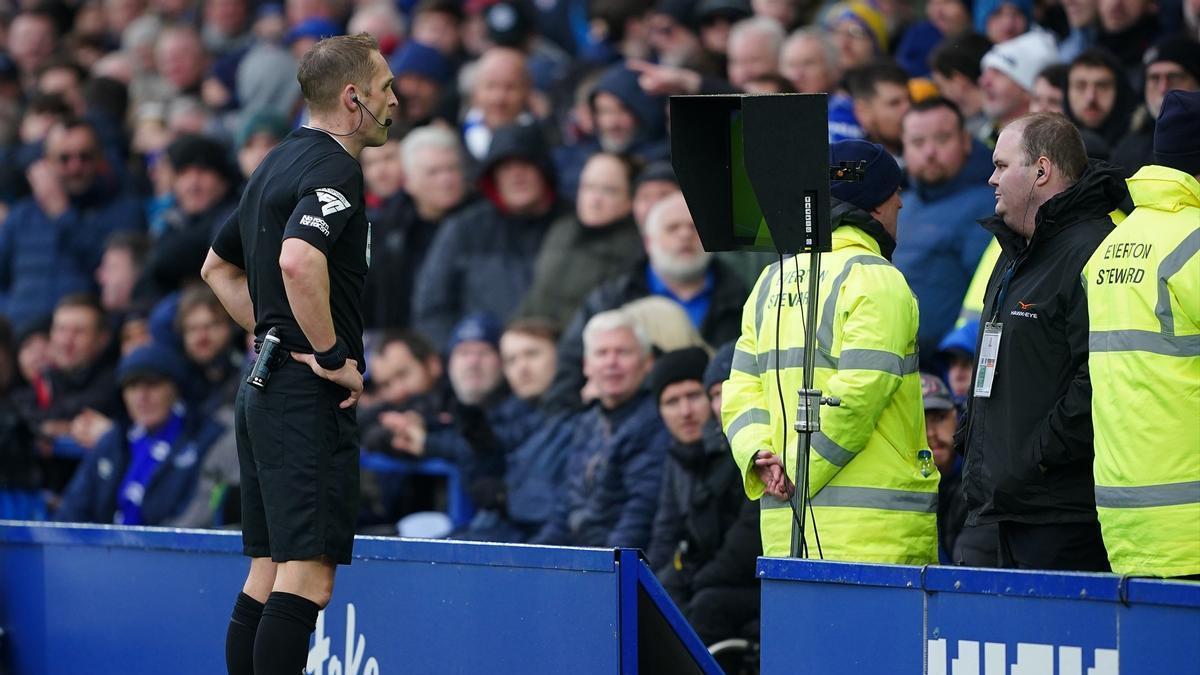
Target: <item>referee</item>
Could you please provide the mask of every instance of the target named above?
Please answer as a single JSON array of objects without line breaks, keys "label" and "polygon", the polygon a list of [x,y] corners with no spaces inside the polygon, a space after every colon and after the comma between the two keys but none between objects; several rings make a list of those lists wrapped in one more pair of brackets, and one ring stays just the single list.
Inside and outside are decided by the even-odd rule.
[{"label": "referee", "polygon": [[261,343],[272,328],[280,341],[266,387],[242,386],[237,397],[235,427],[240,463],[244,554],[251,557],[250,572],[233,609],[226,642],[227,669],[231,675],[302,673],[318,613],[331,599],[336,564],[350,564],[359,493],[358,432],[353,408],[362,391],[363,329],[360,301],[369,262],[369,224],[365,216],[363,177],[357,158],[364,147],[383,145],[397,104],[391,74],[374,38],[363,34],[321,39],[302,57],[297,76],[310,112],[310,124],[294,131],[266,157],[249,181],[237,210],[217,233],[202,273],[232,317]]}]

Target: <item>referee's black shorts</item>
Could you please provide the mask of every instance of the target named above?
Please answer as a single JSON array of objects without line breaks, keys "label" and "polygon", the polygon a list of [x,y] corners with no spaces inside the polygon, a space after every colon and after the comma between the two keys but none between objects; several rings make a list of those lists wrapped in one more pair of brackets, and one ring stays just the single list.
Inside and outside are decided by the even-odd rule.
[{"label": "referee's black shorts", "polygon": [[235,429],[241,474],[241,501],[244,554],[251,557],[268,557],[277,562],[325,557],[338,564],[350,564],[359,499],[359,437],[354,408],[340,409],[337,405],[349,396],[348,390],[315,375],[307,364],[291,360],[272,373],[265,391],[254,388],[243,382],[237,395]]}]

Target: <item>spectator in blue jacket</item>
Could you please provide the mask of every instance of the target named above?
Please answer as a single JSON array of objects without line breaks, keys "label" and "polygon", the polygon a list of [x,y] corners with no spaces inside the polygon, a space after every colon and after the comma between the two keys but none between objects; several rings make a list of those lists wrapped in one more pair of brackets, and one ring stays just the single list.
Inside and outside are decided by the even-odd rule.
[{"label": "spectator in blue jacket", "polygon": [[893,261],[904,275],[918,299],[920,315],[918,346],[923,358],[933,357],[940,340],[953,326],[967,288],[991,236],[976,221],[994,209],[993,189],[986,182],[992,170],[990,154],[984,146],[970,137],[957,106],[944,98],[932,98],[916,104],[903,120],[904,153],[911,184],[898,220],[898,242]]},{"label": "spectator in blue jacket", "polygon": [[223,432],[222,427],[204,416],[189,410],[182,402],[180,392],[185,376],[181,357],[168,347],[152,344],[133,351],[118,366],[118,379],[130,418],[129,425],[118,425],[106,434],[77,471],[64,495],[56,516],[59,521],[109,523],[129,525],[167,525],[184,510],[195,489],[201,465],[209,448]]},{"label": "spectator in blue jacket", "polygon": [[93,274],[99,264],[107,235],[119,229],[143,229],[143,215],[138,201],[121,193],[113,170],[104,159],[98,136],[93,126],[86,122],[70,120],[54,127],[47,136],[43,158],[31,165],[27,174],[33,195],[14,204],[0,232],[0,306],[10,321],[20,324],[51,312],[60,298],[73,292],[88,291],[93,288]]},{"label": "spectator in blue jacket", "polygon": [[652,364],[649,341],[640,325],[623,311],[615,310],[598,313],[589,320],[583,332],[585,374],[598,395],[597,402],[578,418],[569,451],[564,487],[557,495],[558,505],[553,518],[530,543],[604,547],[647,547],[650,539],[670,437],[658,413],[656,400],[642,387]]}]

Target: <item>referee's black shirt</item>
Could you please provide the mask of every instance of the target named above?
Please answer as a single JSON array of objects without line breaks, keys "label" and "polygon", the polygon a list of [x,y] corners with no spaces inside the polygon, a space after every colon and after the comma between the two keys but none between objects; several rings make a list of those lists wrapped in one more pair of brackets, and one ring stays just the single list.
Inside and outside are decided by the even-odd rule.
[{"label": "referee's black shirt", "polygon": [[360,303],[369,263],[369,224],[366,217],[361,166],[333,137],[317,129],[301,128],[294,131],[269,153],[250,179],[237,209],[219,230],[211,247],[222,259],[245,269],[255,313],[255,335],[261,339],[271,327],[277,328],[282,347],[295,352],[314,352],[294,317],[285,292],[279,261],[283,239],[300,238],[324,253],[328,262],[332,321],[337,338],[344,343],[362,371],[364,367],[362,334],[363,321]]}]

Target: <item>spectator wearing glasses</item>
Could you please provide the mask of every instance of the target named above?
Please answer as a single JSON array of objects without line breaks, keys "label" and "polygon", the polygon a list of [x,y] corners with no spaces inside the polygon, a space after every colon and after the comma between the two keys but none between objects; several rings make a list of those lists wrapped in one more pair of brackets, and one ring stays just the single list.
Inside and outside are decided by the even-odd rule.
[{"label": "spectator wearing glasses", "polygon": [[28,168],[27,175],[33,195],[14,204],[0,232],[0,291],[4,296],[0,307],[9,320],[18,324],[49,313],[64,295],[91,289],[93,273],[99,264],[108,235],[119,229],[142,229],[142,212],[138,201],[120,193],[111,169],[101,154],[99,139],[93,126],[85,122],[72,120],[56,125],[47,135],[43,158]]}]

